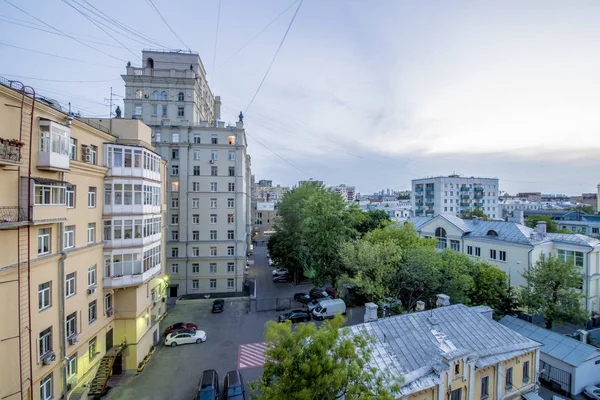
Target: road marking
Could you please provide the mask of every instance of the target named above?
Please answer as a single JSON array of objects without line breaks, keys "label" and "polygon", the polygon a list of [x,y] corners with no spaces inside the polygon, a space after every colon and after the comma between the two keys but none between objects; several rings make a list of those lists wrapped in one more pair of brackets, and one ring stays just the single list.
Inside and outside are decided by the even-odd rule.
[{"label": "road marking", "polygon": [[261,367],[265,364],[265,357],[264,353],[266,349],[266,345],[263,341],[262,343],[255,343],[243,344],[238,346],[238,369]]}]

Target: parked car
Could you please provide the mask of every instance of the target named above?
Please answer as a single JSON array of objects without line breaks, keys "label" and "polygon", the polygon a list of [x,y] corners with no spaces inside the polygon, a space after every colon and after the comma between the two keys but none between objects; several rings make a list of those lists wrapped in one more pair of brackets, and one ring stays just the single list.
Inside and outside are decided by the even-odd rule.
[{"label": "parked car", "polygon": [[175,347],[178,345],[188,344],[195,343],[202,343],[206,341],[207,337],[206,332],[199,330],[191,332],[178,332],[170,333],[165,339],[165,346],[170,346]]},{"label": "parked car", "polygon": [[326,297],[324,298],[318,299],[314,299],[309,303],[306,305],[309,312],[313,312],[311,311],[318,306],[322,301],[328,300],[332,299],[330,297]]},{"label": "parked car", "polygon": [[212,313],[219,313],[223,312],[224,306],[224,300],[222,299],[216,299],[218,300],[214,300],[212,304]]},{"label": "parked car", "polygon": [[194,331],[198,329],[198,327],[196,324],[189,322],[179,322],[170,326],[165,329],[164,334],[166,336],[171,333],[178,332],[185,330],[190,330]]},{"label": "parked car", "polygon": [[288,275],[289,273],[290,272],[286,269],[282,268],[278,268],[278,269],[273,270],[272,274],[273,276]]},{"label": "parked car", "polygon": [[273,265],[273,262],[271,258],[269,256],[268,261],[268,265],[271,266]]},{"label": "parked car", "polygon": [[199,382],[194,400],[220,400],[218,373],[214,370],[210,369],[211,370],[204,370]]},{"label": "parked car", "polygon": [[246,393],[243,378],[239,370],[235,370],[227,373],[224,380],[224,400],[246,400]]},{"label": "parked car", "polygon": [[586,386],[584,390],[584,395],[589,398],[595,400],[600,400],[600,385],[589,385],[591,386]]},{"label": "parked car", "polygon": [[311,302],[313,300],[312,299],[308,294],[304,293],[296,293],[295,295],[294,293],[293,299],[298,302],[303,304],[307,304]]},{"label": "parked car", "polygon": [[329,287],[325,289],[325,291],[331,298],[335,299],[336,297],[337,290],[336,289],[332,287]]},{"label": "parked car", "polygon": [[289,275],[280,275],[273,278],[273,280],[274,283],[283,283],[290,282],[292,281],[292,277]]},{"label": "parked car", "polygon": [[329,299],[324,301],[323,301],[316,307],[312,311],[312,316],[317,320],[322,320],[326,318],[332,318],[339,314],[346,315],[346,305],[342,299]]},{"label": "parked car", "polygon": [[322,289],[318,288],[313,288],[309,293],[310,297],[314,299],[318,299],[323,298],[330,297],[328,293]]},{"label": "parked car", "polygon": [[289,320],[293,323],[298,322],[304,322],[310,320],[310,315],[307,310],[299,309],[294,309],[289,312],[279,315],[278,322],[284,322]]}]

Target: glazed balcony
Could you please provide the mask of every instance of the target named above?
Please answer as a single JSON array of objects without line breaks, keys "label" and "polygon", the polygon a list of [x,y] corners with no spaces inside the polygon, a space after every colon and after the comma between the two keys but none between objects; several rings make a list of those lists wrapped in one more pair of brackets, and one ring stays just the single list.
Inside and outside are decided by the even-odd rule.
[{"label": "glazed balcony", "polygon": [[483,191],[483,187],[479,187],[477,186],[473,189],[476,191],[481,191],[481,192]]},{"label": "glazed balcony", "polygon": [[484,197],[483,194],[475,194],[475,199],[482,199]]},{"label": "glazed balcony", "polygon": [[20,151],[22,145],[17,141],[11,141],[1,138],[0,139],[0,166],[13,165],[19,165],[21,156]]},{"label": "glazed balcony", "polygon": [[460,205],[462,207],[470,207],[471,205],[471,203],[467,202],[461,202]]},{"label": "glazed balcony", "polygon": [[421,192],[423,191],[423,187],[416,187],[415,190],[415,192]]},{"label": "glazed balcony", "polygon": [[472,204],[476,207],[483,207],[483,203],[479,202],[476,202]]},{"label": "glazed balcony", "polygon": [[433,214],[434,212],[434,210],[425,210],[425,214]]},{"label": "glazed balcony", "polygon": [[10,206],[2,206],[0,209],[0,229],[9,229],[18,227],[27,224],[27,216],[25,211],[22,207]]},{"label": "glazed balcony", "polygon": [[426,202],[425,205],[428,206],[434,206],[434,202]]},{"label": "glazed balcony", "polygon": [[[141,272],[141,263],[135,263],[133,273],[125,275],[117,275],[110,277],[105,277],[103,280],[103,284],[105,288],[121,288],[126,287],[139,286],[145,283],[157,275],[161,273],[161,265],[159,264],[144,272]],[[114,266],[116,272],[120,272],[116,262]]]},{"label": "glazed balcony", "polygon": [[434,195],[432,194],[427,194],[425,197],[428,199],[433,199],[434,197]]},{"label": "glazed balcony", "polygon": [[420,200],[421,200],[423,199],[423,195],[417,195],[416,194],[415,199]]},{"label": "glazed balcony", "polygon": [[461,193],[463,191],[470,191],[470,188],[468,187],[461,187],[460,189]]},{"label": "glazed balcony", "polygon": [[425,204],[422,202],[418,202],[414,204],[417,206],[422,206]]},{"label": "glazed balcony", "polygon": [[415,209],[415,214],[421,214],[425,211],[421,209],[417,209],[416,211]]},{"label": "glazed balcony", "polygon": [[40,147],[37,156],[37,168],[46,170],[63,172],[69,170],[70,166],[70,128],[60,125],[52,121],[41,120],[40,123]]},{"label": "glazed balcony", "polygon": [[464,195],[464,194],[459,197],[462,199],[469,199],[470,197],[470,195],[466,194],[468,195]]}]

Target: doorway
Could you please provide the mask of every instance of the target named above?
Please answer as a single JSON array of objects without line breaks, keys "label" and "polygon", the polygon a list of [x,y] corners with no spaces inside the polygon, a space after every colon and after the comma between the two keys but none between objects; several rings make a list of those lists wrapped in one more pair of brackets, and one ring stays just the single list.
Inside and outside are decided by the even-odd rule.
[{"label": "doorway", "polygon": [[106,350],[104,351],[108,352],[113,346],[113,329],[110,329],[106,334]]},{"label": "doorway", "polygon": [[174,285],[169,287],[169,297],[178,297],[178,286]]}]

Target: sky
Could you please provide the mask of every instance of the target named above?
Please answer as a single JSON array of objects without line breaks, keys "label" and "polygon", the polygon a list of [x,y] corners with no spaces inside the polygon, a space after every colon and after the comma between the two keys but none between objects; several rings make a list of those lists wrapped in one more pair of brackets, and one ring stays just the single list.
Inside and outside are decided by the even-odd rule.
[{"label": "sky", "polygon": [[[295,20],[255,100],[250,103],[300,2],[296,0],[152,0],[174,32],[163,22],[148,0],[113,1],[75,0],[0,0],[0,76],[20,81],[84,115],[108,116],[111,87],[115,106],[122,103],[125,88],[121,78],[128,60],[137,67],[143,48],[189,49],[198,52],[205,66],[212,91],[223,99],[222,120],[233,123],[242,109],[254,175],[259,179],[271,179],[275,184],[292,185],[311,177],[331,185],[354,185],[361,194],[385,189],[408,190],[412,179],[451,174],[500,178],[500,190],[513,194],[522,190],[575,195],[595,191],[600,179],[600,141],[595,140],[600,130],[600,1],[504,1],[500,2],[367,0],[303,0]],[[96,25],[74,8],[82,10],[90,19],[98,9],[114,20],[106,27]],[[132,30],[146,37],[132,36]]]}]

